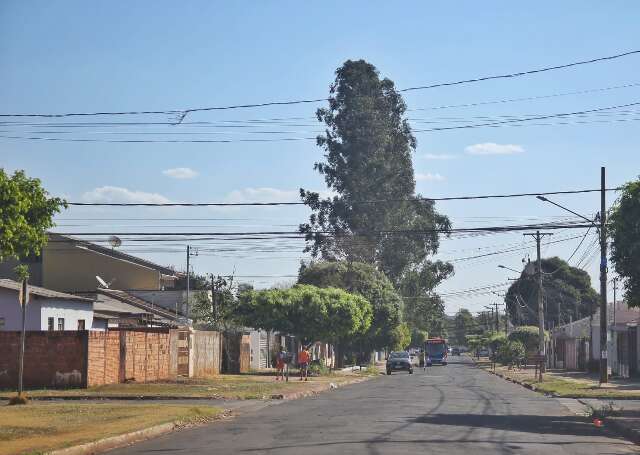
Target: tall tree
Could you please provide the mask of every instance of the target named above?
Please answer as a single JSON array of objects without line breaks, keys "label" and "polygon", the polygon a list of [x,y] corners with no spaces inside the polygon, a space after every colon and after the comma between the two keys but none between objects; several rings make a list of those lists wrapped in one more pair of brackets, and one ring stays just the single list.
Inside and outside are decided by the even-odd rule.
[{"label": "tall tree", "polygon": [[[598,295],[591,285],[590,275],[583,270],[571,266],[565,261],[557,257],[541,259],[543,278],[543,288],[545,319],[546,327],[552,327],[591,315],[597,307]],[[523,272],[519,278],[509,287],[505,299],[510,320],[515,325],[537,325],[537,299],[538,285],[536,275]]]},{"label": "tall tree", "polygon": [[351,293],[357,293],[369,301],[373,310],[373,316],[371,325],[367,332],[355,341],[354,348],[370,350],[390,347],[396,343],[398,333],[396,329],[401,323],[401,312],[402,300],[387,277],[372,265],[357,262],[335,261],[322,261],[302,265],[299,272],[298,282],[302,284],[309,284],[324,288],[329,287],[341,288]]},{"label": "tall tree", "polygon": [[428,257],[437,252],[439,244],[438,232],[450,229],[449,219],[437,212],[433,202],[419,199],[420,195],[415,196],[415,182],[411,156],[417,144],[405,117],[406,105],[390,79],[381,79],[375,67],[363,60],[347,60],[336,72],[336,79],[330,88],[329,107],[317,110],[317,119],[325,124],[325,133],[317,137],[317,144],[324,149],[326,161],[316,163],[315,168],[325,179],[327,186],[337,195],[322,199],[319,193],[300,189],[301,198],[314,212],[307,223],[300,226],[300,231],[306,234],[307,250],[317,257],[329,260],[343,259],[374,264],[398,286],[407,270],[419,270],[428,265]]},{"label": "tall tree", "polygon": [[622,279],[625,290],[624,298],[631,307],[640,307],[640,184],[640,180],[636,180],[625,185],[621,194],[615,205],[609,218],[609,225],[611,240],[611,259],[617,272]]}]

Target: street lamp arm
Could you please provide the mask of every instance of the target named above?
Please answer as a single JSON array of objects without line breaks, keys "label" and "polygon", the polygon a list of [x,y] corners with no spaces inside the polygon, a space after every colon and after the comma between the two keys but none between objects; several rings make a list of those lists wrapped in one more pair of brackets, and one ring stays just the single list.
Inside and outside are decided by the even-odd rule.
[{"label": "street lamp arm", "polygon": [[560,208],[579,217],[580,218],[588,222],[592,225],[596,227],[597,227],[595,224],[595,220],[586,217],[557,203],[548,199],[548,198],[539,195],[535,197],[543,202],[547,202]]}]

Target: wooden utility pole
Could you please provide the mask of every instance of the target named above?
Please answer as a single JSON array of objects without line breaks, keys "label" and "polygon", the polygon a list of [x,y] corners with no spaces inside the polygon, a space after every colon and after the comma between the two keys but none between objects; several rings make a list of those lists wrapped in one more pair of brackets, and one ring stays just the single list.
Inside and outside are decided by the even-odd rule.
[{"label": "wooden utility pole", "polygon": [[607,244],[606,221],[606,180],[605,167],[601,167],[601,199],[600,222],[600,244],[601,248],[600,269],[600,351],[600,383],[608,383],[607,341],[608,337],[607,322]]},{"label": "wooden utility pole", "polygon": [[190,303],[189,299],[190,295],[190,245],[187,245],[186,256],[186,270],[187,274],[186,281],[186,310],[185,315],[188,320],[190,310],[189,303]]},{"label": "wooden utility pole", "polygon": [[[540,231],[536,231],[536,233],[526,233],[522,235],[534,237],[536,241],[537,253],[537,263],[536,270],[538,282],[538,291],[537,295],[538,307],[539,337],[539,354],[541,359],[544,359],[545,353],[544,311],[543,294],[543,274],[541,266],[541,239],[547,235],[554,235],[551,233],[540,233]],[[541,360],[539,371],[539,381],[542,381],[542,377],[544,366],[545,360]]]}]

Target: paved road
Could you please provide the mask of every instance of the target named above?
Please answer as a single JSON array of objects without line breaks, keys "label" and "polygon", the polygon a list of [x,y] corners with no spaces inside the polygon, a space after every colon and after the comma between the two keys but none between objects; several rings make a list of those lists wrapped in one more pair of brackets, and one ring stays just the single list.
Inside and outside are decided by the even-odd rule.
[{"label": "paved road", "polygon": [[178,453],[191,454],[306,454],[370,454],[507,454],[606,454],[637,453],[635,446],[587,423],[584,418],[576,415],[559,401],[542,396],[479,370],[467,363],[451,363],[445,367],[432,367],[425,373],[417,368],[415,374],[398,373],[322,394],[316,397],[283,403],[240,415],[234,420],[172,434],[113,452],[117,455]]}]

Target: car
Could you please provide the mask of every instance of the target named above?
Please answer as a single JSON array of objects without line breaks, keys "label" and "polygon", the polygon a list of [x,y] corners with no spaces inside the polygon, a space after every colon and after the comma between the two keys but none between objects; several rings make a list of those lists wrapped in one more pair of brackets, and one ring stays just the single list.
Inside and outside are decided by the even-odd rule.
[{"label": "car", "polygon": [[486,348],[482,348],[478,350],[477,356],[480,357],[489,357],[490,355],[490,353],[488,349]]},{"label": "car", "polygon": [[460,349],[458,348],[454,348],[451,350],[451,354],[455,356],[459,356],[461,353]]},{"label": "car", "polygon": [[408,371],[409,374],[413,374],[413,365],[410,358],[409,353],[405,351],[395,351],[390,354],[387,360],[386,365],[386,371],[387,375],[391,375],[393,371]]}]

